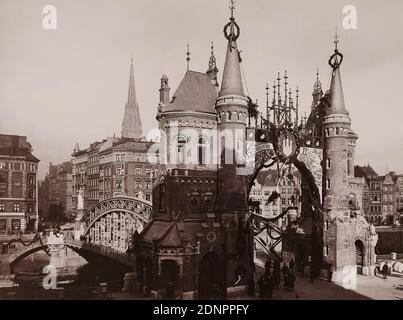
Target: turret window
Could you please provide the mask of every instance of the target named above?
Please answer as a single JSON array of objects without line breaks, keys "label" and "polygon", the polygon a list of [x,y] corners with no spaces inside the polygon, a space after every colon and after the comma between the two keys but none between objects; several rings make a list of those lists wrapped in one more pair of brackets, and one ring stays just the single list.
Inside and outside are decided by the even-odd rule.
[{"label": "turret window", "polygon": [[183,164],[185,163],[186,153],[186,144],[187,142],[185,138],[180,136],[177,139],[177,145],[178,157],[177,159],[179,164]]}]

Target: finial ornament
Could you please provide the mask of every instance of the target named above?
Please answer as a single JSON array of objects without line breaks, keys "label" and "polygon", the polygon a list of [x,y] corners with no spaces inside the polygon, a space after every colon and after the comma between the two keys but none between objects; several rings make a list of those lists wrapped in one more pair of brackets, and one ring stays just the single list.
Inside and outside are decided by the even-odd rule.
[{"label": "finial ornament", "polygon": [[334,70],[338,68],[339,68],[343,61],[344,56],[343,55],[338,49],[339,39],[340,39],[338,33],[337,26],[336,29],[334,40],[335,48],[333,55],[332,55],[329,60],[329,64],[333,69]]},{"label": "finial ornament", "polygon": [[187,58],[186,57],[187,65],[187,71],[189,71],[190,53],[191,55],[190,51],[189,42],[187,45],[187,50],[186,54]]},{"label": "finial ornament", "polygon": [[[236,23],[234,15],[235,5],[235,0],[230,0],[230,6],[229,6],[231,13],[230,22],[227,23],[224,28],[224,34],[226,39],[230,41],[235,41],[239,38],[240,32],[240,28],[238,24]],[[228,31],[229,28],[229,33]]]}]

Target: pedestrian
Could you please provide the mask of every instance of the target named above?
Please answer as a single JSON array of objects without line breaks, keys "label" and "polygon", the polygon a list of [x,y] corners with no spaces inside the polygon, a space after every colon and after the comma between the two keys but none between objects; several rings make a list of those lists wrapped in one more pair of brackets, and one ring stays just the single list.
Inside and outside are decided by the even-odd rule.
[{"label": "pedestrian", "polygon": [[262,275],[258,281],[259,292],[259,296],[261,300],[264,300],[264,279]]},{"label": "pedestrian", "polygon": [[291,291],[294,291],[295,284],[296,278],[293,271],[291,270],[288,276],[288,286]]},{"label": "pedestrian", "polygon": [[292,257],[289,264],[289,267],[290,271],[294,271],[295,262],[294,261]]},{"label": "pedestrian", "polygon": [[328,273],[328,282],[331,282],[332,281],[333,271],[333,264],[331,263],[329,264]]},{"label": "pedestrian", "polygon": [[275,264],[274,266],[273,273],[273,285],[274,289],[279,289],[280,279],[280,269],[279,265]]},{"label": "pedestrian", "polygon": [[287,264],[284,262],[283,266],[281,270],[283,274],[284,277],[284,279],[289,270]]},{"label": "pedestrian", "polygon": [[313,282],[314,282],[314,274],[313,265],[311,261],[310,266],[310,281]]},{"label": "pedestrian", "polygon": [[388,267],[387,263],[384,263],[384,264],[382,268],[383,279],[387,279]]},{"label": "pedestrian", "polygon": [[288,273],[284,275],[283,284],[284,289],[288,290],[289,286],[289,273]]},{"label": "pedestrian", "polygon": [[266,261],[265,266],[265,275],[270,276],[271,274],[271,260],[270,258]]},{"label": "pedestrian", "polygon": [[268,277],[267,279],[267,283],[266,288],[267,299],[271,300],[273,297],[273,281],[272,277]]}]

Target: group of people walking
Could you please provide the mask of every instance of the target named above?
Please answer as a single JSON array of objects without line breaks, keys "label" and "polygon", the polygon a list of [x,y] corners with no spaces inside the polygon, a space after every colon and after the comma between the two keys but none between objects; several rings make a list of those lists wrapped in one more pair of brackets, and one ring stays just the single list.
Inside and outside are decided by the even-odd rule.
[{"label": "group of people walking", "polygon": [[272,263],[271,259],[268,259],[265,264],[265,272],[258,281],[259,291],[260,298],[264,300],[273,298],[273,290],[279,289],[280,285],[281,277],[283,280],[283,288],[289,290],[294,291],[294,289],[296,278],[294,272],[295,264],[293,259],[291,259],[288,265],[284,262],[281,268],[280,262],[276,261]]}]

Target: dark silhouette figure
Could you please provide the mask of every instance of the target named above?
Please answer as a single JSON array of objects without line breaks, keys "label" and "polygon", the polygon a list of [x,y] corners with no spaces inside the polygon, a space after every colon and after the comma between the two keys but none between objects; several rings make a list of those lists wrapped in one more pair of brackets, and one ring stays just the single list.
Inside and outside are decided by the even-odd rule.
[{"label": "dark silhouette figure", "polygon": [[295,263],[293,259],[291,259],[289,265],[289,267],[290,271],[294,271]]},{"label": "dark silhouette figure", "polygon": [[271,274],[271,268],[272,262],[271,264],[271,259],[268,259],[265,264],[265,274],[266,276],[270,276]]},{"label": "dark silhouette figure", "polygon": [[388,265],[385,263],[382,268],[383,279],[387,279],[388,269]]},{"label": "dark silhouette figure", "polygon": [[280,279],[280,272],[281,274],[280,264],[276,262],[273,269],[273,281],[274,289],[279,289]]},{"label": "dark silhouette figure", "polygon": [[328,273],[328,281],[330,282],[332,281],[333,271],[333,264],[331,263],[329,264]]},{"label": "dark silhouette figure", "polygon": [[259,292],[259,296],[261,300],[264,300],[265,296],[264,288],[265,290],[264,278],[265,277],[261,276],[258,282]]},{"label": "dark silhouette figure", "polygon": [[284,263],[281,269],[282,272],[285,279],[286,274],[287,275],[289,271],[289,269],[286,263]]},{"label": "dark silhouette figure", "polygon": [[266,288],[267,299],[271,300],[273,297],[273,287],[274,287],[273,283],[273,279],[270,277],[268,277],[266,281],[266,286],[265,290]]}]

